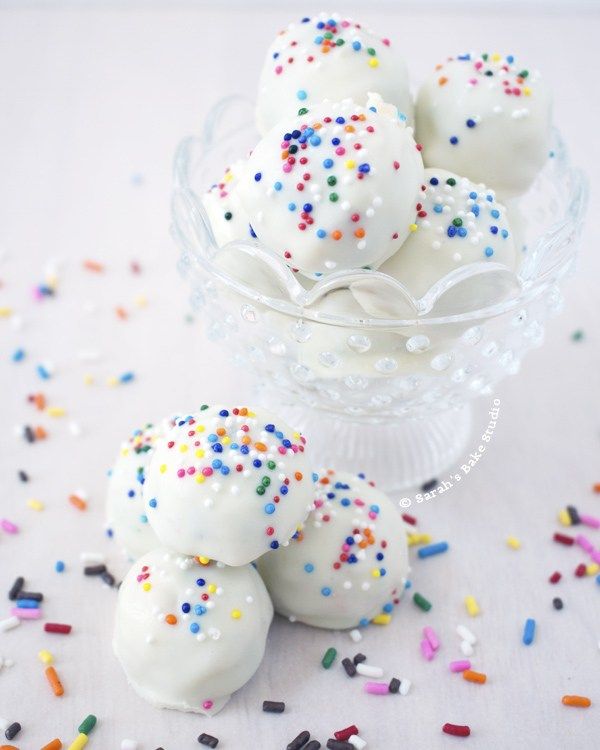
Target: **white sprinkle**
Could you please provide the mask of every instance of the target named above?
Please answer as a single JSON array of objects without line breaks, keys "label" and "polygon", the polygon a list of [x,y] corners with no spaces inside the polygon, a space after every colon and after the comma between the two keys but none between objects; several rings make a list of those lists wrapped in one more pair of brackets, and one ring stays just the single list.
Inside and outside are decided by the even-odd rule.
[{"label": "white sprinkle", "polygon": [[468,641],[462,640],[460,646],[461,652],[462,652],[464,656],[469,657],[473,655],[474,651],[473,647]]},{"label": "white sprinkle", "polygon": [[399,691],[400,695],[405,696],[409,693],[410,689],[411,689],[412,683],[409,679],[402,678]]},{"label": "white sprinkle", "polygon": [[10,617],[0,621],[0,632],[5,632],[14,628],[20,625],[20,619],[14,615]]},{"label": "white sprinkle", "polygon": [[358,750],[363,750],[367,745],[366,741],[357,735],[352,735],[348,738],[348,742],[354,746]]},{"label": "white sprinkle", "polygon": [[120,746],[121,750],[137,750],[139,746],[137,741],[129,739],[123,739]]},{"label": "white sprinkle", "polygon": [[459,624],[456,629],[457,634],[460,636],[462,640],[467,641],[470,645],[475,645],[477,641],[477,637],[465,626]]},{"label": "white sprinkle", "polygon": [[78,423],[74,421],[70,421],[68,425],[68,427],[69,431],[72,436],[76,437],[80,436],[82,431],[81,427]]},{"label": "white sprinkle", "polygon": [[101,564],[105,563],[106,559],[104,554],[96,552],[81,552],[80,557],[81,562],[87,564]]},{"label": "white sprinkle", "polygon": [[357,643],[361,641],[363,637],[361,632],[357,629],[354,629],[349,632],[350,637],[354,643]]},{"label": "white sprinkle", "polygon": [[383,668],[370,665],[364,663],[360,663],[356,665],[357,673],[362,676],[375,678],[379,678],[383,676],[384,672]]}]

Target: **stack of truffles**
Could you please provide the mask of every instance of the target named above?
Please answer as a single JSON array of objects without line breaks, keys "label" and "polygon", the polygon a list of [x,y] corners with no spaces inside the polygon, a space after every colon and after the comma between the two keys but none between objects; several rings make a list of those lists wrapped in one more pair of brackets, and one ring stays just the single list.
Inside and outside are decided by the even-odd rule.
[{"label": "stack of truffles", "polygon": [[[228,244],[233,241],[259,242],[281,257],[306,288],[332,273],[360,269],[379,270],[401,283],[416,300],[447,275],[473,263],[498,264],[512,273],[518,272],[523,254],[526,213],[518,199],[528,190],[549,157],[551,141],[551,95],[542,76],[510,54],[472,53],[449,58],[424,80],[413,103],[406,64],[390,41],[355,21],[324,13],[290,24],[271,44],[261,73],[256,108],[257,125],[262,137],[247,158],[240,157],[202,199],[216,244],[222,248],[213,262],[235,277],[271,296],[278,296],[276,281],[262,273],[253,259]],[[316,303],[333,312],[389,316],[395,313],[394,300],[383,300],[365,281],[332,292]],[[486,305],[497,291],[483,283],[468,286],[466,304]]]},{"label": "stack of truffles", "polygon": [[160,429],[150,425],[137,430],[123,446],[109,480],[108,508],[110,533],[136,561],[120,586],[113,647],[133,688],[153,705],[210,714],[220,711],[230,696],[253,676],[263,657],[274,609],[285,617],[318,627],[339,629],[365,626],[381,612],[389,613],[402,595],[408,571],[406,535],[401,517],[391,501],[362,477],[329,471],[314,473],[305,438],[265,409],[214,406],[168,420]]}]

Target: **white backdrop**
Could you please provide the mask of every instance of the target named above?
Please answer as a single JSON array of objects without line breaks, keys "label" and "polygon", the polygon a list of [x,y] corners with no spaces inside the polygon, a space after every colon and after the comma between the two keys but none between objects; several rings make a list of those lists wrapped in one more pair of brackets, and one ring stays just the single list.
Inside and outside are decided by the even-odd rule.
[{"label": "white backdrop", "polygon": [[[572,571],[582,556],[551,543],[558,509],[568,502],[600,516],[600,498],[589,489],[600,477],[598,237],[594,191],[579,272],[568,286],[566,312],[549,330],[545,346],[526,361],[522,373],[500,387],[501,414],[490,451],[456,491],[415,509],[422,530],[451,543],[447,555],[414,563],[413,585],[435,604],[426,616],[407,599],[389,627],[368,632],[360,647],[372,661],[414,681],[407,698],[363,696],[359,681],[349,681],[338,667],[327,673],[318,667],[323,651],[333,643],[343,656],[356,650],[346,634],[331,634],[277,621],[271,632],[267,657],[259,673],[219,717],[211,720],[154,710],[130,692],[109,647],[115,592],[81,576],[80,551],[103,550],[116,574],[126,566],[102,534],[105,473],[121,441],[137,423],[214,400],[246,401],[251,395],[245,375],[229,369],[227,353],[203,340],[199,321],[186,322],[187,290],[175,272],[176,252],[168,236],[172,154],[181,136],[198,130],[208,109],[221,95],[235,91],[252,94],[265,45],[289,17],[281,3],[276,10],[162,7],[146,10],[134,9],[55,10],[6,8],[0,12],[0,307],[12,306],[13,317],[0,318],[0,477],[0,515],[21,525],[19,535],[0,534],[0,580],[7,590],[17,573],[26,576],[28,587],[46,592],[45,618],[73,623],[72,636],[44,636],[39,622],[0,635],[0,654],[16,664],[0,671],[0,716],[24,724],[17,746],[30,750],[59,735],[68,743],[81,719],[91,710],[101,721],[88,747],[115,750],[123,737],[136,738],[142,749],[191,750],[201,730],[220,736],[222,748],[281,748],[305,726],[323,741],[336,729],[355,721],[371,747],[447,748],[458,741],[440,734],[444,721],[471,724],[470,748],[575,748],[599,735],[599,706],[581,712],[560,706],[563,693],[581,693],[599,702],[600,587],[591,578],[576,580]],[[587,169],[595,191],[598,185],[597,13],[482,10],[480,2],[463,10],[422,10],[396,3],[393,8],[371,7],[363,15],[372,27],[384,29],[404,50],[416,82],[437,60],[458,49],[493,48],[520,52],[543,70],[556,90],[556,120],[571,146],[572,159]],[[473,664],[489,675],[486,686],[471,685],[448,673],[447,662],[459,655],[455,626],[464,620],[480,637]],[[31,294],[51,258],[62,260],[57,297],[36,303]],[[35,654],[43,647],[53,650],[66,693],[61,699],[51,694]],[[418,648],[421,627],[431,623],[442,638],[442,652],[433,663],[424,663]],[[55,420],[36,412],[26,397],[40,389],[69,415]],[[13,436],[14,425],[46,424],[49,438],[32,446]],[[283,716],[262,715],[260,705],[264,698],[286,700],[289,708]],[[67,495],[80,487],[88,492],[90,506],[84,514],[68,505]],[[528,649],[520,643],[526,617],[538,619],[537,641]],[[105,378],[133,369],[137,379],[127,386],[107,387]],[[483,614],[471,622],[464,612],[463,597],[476,595]],[[36,376],[35,364],[52,361],[57,372],[47,383]],[[89,257],[106,264],[102,275],[84,271],[81,263]],[[509,533],[520,537],[523,549],[514,552],[504,545]],[[565,574],[556,591],[546,580],[556,568]],[[25,505],[33,496],[47,505],[39,515]],[[98,362],[81,362],[79,352],[97,349]],[[20,484],[15,473],[22,467],[32,475],[29,485]],[[566,609],[555,613],[550,599],[560,593]],[[10,355],[21,345],[28,355],[16,365]],[[485,429],[488,403],[481,403],[478,428]],[[82,426],[81,438],[69,434],[70,420]],[[126,322],[114,315],[117,305],[130,311]],[[139,277],[128,270],[134,258],[143,266]],[[53,571],[57,558],[68,564],[62,576]],[[585,334],[578,344],[569,337],[579,327]],[[147,308],[134,304],[139,294],[147,296]],[[87,371],[95,377],[93,386],[82,383]]]}]

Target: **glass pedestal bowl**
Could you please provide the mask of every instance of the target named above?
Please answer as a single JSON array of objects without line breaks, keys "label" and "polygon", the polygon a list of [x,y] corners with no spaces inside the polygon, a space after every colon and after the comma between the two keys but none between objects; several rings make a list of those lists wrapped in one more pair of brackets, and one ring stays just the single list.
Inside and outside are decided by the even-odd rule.
[{"label": "glass pedestal bowl", "polygon": [[[256,241],[237,241],[219,249],[200,197],[231,162],[245,155],[257,142],[251,102],[236,96],[221,101],[211,112],[201,137],[184,139],[176,153],[172,232],[181,250],[179,268],[191,287],[191,302],[211,339],[224,341],[232,356],[232,366],[254,374],[258,399],[306,433],[319,465],[364,472],[390,493],[418,485],[439,475],[463,455],[470,432],[472,399],[489,393],[506,375],[518,373],[522,356],[542,343],[547,320],[562,309],[561,283],[573,266],[587,200],[586,182],[581,172],[570,165],[561,138],[556,134],[548,163],[528,193],[512,209],[523,257],[517,273],[490,261],[463,266],[437,282],[424,296],[416,300],[400,282],[376,271],[337,272],[311,285],[301,282],[277,255]],[[392,301],[394,318],[369,317],[349,289]],[[247,273],[231,270],[237,255]],[[231,262],[225,265],[218,261],[225,250]]]}]

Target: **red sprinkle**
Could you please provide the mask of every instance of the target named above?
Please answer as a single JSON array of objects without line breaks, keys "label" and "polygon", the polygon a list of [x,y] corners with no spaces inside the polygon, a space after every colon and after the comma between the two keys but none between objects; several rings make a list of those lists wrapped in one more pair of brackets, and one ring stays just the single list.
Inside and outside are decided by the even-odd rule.
[{"label": "red sprinkle", "polygon": [[556,571],[550,576],[549,581],[550,583],[555,584],[559,582],[562,576],[560,572]]},{"label": "red sprinkle", "polygon": [[470,727],[466,725],[457,725],[450,723],[445,723],[442,728],[442,732],[455,736],[466,737],[470,735]]},{"label": "red sprinkle", "polygon": [[64,624],[47,622],[44,626],[44,631],[52,633],[69,634],[72,629],[72,625]]},{"label": "red sprinkle", "polygon": [[417,519],[413,516],[409,514],[403,512],[402,516],[403,520],[407,523],[411,525],[416,525],[417,523]]},{"label": "red sprinkle", "polygon": [[576,567],[575,572],[575,576],[580,577],[582,577],[586,575],[586,571],[587,569],[585,563],[581,563]]},{"label": "red sprinkle", "polygon": [[359,735],[359,730],[356,725],[352,725],[344,729],[334,732],[335,738],[340,741],[346,741],[353,735]]},{"label": "red sprinkle", "polygon": [[556,532],[552,538],[557,542],[567,546],[571,546],[574,542],[574,538],[570,536]]}]

